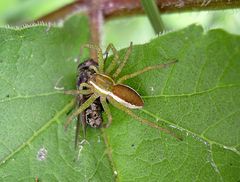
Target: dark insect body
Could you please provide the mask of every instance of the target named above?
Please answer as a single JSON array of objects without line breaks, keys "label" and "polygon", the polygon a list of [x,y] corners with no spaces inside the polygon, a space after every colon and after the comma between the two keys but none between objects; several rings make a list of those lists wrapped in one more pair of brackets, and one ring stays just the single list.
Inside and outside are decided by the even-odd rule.
[{"label": "dark insect body", "polygon": [[[82,125],[84,139],[86,136],[86,131],[87,125],[88,125],[93,128],[97,128],[101,127],[103,121],[102,116],[102,110],[103,112],[102,106],[100,102],[100,99],[98,98],[85,110],[80,114],[79,113],[77,123],[76,130],[75,143],[75,147],[77,146],[80,129],[80,125]],[[76,83],[77,90],[83,90],[88,89],[84,87],[82,88],[79,86],[83,83],[87,83],[92,76],[95,72],[94,70],[89,68],[92,66],[98,67],[98,65],[93,59],[89,59],[78,65],[77,72],[78,72],[77,76]],[[79,94],[76,97],[77,103],[77,107],[80,107],[92,94],[85,95]]]}]

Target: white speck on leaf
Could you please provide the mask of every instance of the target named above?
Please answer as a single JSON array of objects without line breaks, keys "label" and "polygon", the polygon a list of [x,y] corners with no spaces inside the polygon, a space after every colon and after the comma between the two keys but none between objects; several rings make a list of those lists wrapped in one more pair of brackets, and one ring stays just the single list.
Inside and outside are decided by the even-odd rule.
[{"label": "white speck on leaf", "polygon": [[102,142],[101,141],[101,139],[99,135],[98,137],[98,143]]},{"label": "white speck on leaf", "polygon": [[37,154],[37,159],[40,161],[46,160],[48,151],[47,150],[47,149],[43,147],[41,148],[40,148]]},{"label": "white speck on leaf", "polygon": [[64,87],[59,87],[59,84],[62,79],[63,79],[63,76],[59,78],[56,83],[54,87],[55,90],[64,90]]},{"label": "white speck on leaf", "polygon": [[78,62],[78,58],[74,58],[74,62],[77,63]]},{"label": "white speck on leaf", "polygon": [[83,139],[79,144],[79,149],[78,153],[77,160],[79,160],[81,153],[84,147],[85,142],[86,144],[90,144],[89,143],[86,139]]},{"label": "white speck on leaf", "polygon": [[207,161],[210,162],[211,165],[215,171],[219,174],[220,174],[220,172],[218,168],[213,159],[212,152],[212,145],[208,145],[208,154]]},{"label": "white speck on leaf", "polygon": [[237,149],[234,147],[230,147],[223,145],[223,148],[234,152],[237,153],[239,153]]},{"label": "white speck on leaf", "polygon": [[82,152],[83,148],[82,144],[81,146],[80,144],[79,148],[77,160],[79,160],[81,152]]}]

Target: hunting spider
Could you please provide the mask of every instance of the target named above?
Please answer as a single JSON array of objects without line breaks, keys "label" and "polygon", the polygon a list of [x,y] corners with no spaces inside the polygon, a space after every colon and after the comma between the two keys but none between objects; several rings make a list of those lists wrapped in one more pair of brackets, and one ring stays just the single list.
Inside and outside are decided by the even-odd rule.
[{"label": "hunting spider", "polygon": [[117,108],[123,111],[137,120],[152,127],[157,128],[162,131],[175,137],[178,138],[174,133],[151,122],[146,119],[140,117],[134,113],[131,109],[139,109],[143,107],[144,103],[142,99],[138,93],[132,88],[121,83],[129,79],[137,76],[147,71],[163,68],[176,63],[176,60],[169,62],[165,64],[160,64],[146,67],[143,69],[127,75],[125,75],[119,78],[118,77],[126,63],[131,52],[132,48],[132,42],[127,50],[123,60],[119,64],[119,57],[118,52],[112,43],[108,45],[105,53],[107,54],[111,49],[113,53],[113,60],[106,69],[105,66],[105,60],[101,49],[98,45],[88,44],[84,45],[84,47],[97,50],[98,59],[98,68],[94,66],[90,66],[90,69],[93,69],[95,72],[88,81],[87,83],[81,83],[78,90],[67,91],[64,93],[70,94],[91,95],[67,120],[65,124],[65,128],[69,125],[71,121],[90,106],[95,100],[99,98],[103,108],[108,118],[108,122],[103,127],[109,127],[112,122],[112,117],[107,101]]}]

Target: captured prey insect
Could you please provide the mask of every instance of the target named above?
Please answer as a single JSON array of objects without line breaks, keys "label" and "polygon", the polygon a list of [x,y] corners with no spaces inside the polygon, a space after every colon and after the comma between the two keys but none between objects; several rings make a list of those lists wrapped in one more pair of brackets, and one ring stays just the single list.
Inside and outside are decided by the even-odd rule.
[{"label": "captured prey insect", "polygon": [[169,130],[161,127],[153,123],[146,119],[142,118],[133,112],[131,109],[139,109],[143,107],[144,103],[140,95],[132,88],[128,86],[123,84],[124,81],[142,74],[147,71],[163,68],[174,64],[178,61],[176,60],[164,64],[160,64],[146,67],[143,69],[127,75],[125,75],[119,78],[119,74],[120,74],[127,61],[132,49],[132,43],[131,43],[122,61],[119,61],[119,56],[118,52],[112,43],[108,45],[105,53],[107,54],[111,49],[113,53],[113,58],[111,62],[107,68],[105,68],[105,63],[106,59],[103,58],[103,53],[101,48],[97,45],[89,44],[84,45],[84,47],[97,50],[98,59],[98,67],[93,65],[88,68],[91,69],[95,72],[88,81],[80,84],[78,90],[67,91],[68,94],[91,95],[67,120],[65,124],[65,128],[69,125],[72,120],[89,107],[93,103],[99,98],[104,111],[108,118],[108,122],[102,126],[109,127],[112,122],[112,116],[107,101],[117,108],[123,111],[127,114],[131,116],[142,123],[158,129],[179,139],[179,137]]},{"label": "captured prey insect", "polygon": [[[101,103],[99,98],[97,98],[91,105],[80,114],[76,117],[78,117],[76,128],[75,143],[75,148],[77,148],[80,129],[80,125],[82,125],[83,135],[84,139],[86,136],[86,129],[87,125],[94,128],[99,128],[102,124],[102,111],[103,111]],[[98,67],[98,65],[93,59],[89,59],[78,65],[77,72],[78,72],[77,76],[76,83],[77,90],[84,90],[88,88],[83,87],[79,86],[83,83],[87,83],[88,81],[92,76],[92,75],[96,73],[94,69],[90,69],[91,66]],[[92,94],[87,95],[77,94],[76,99],[77,103],[77,107],[81,107],[81,106],[91,95]]]}]

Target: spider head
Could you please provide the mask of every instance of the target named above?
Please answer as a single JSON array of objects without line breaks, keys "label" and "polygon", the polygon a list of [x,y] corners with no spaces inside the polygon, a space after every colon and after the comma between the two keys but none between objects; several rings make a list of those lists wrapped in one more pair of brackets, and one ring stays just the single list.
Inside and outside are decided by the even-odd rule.
[{"label": "spider head", "polygon": [[115,84],[114,80],[108,76],[103,74],[94,74],[90,80],[89,79],[89,84],[90,84],[94,87],[95,91],[101,95],[109,95],[111,93],[112,89],[112,88]]}]

